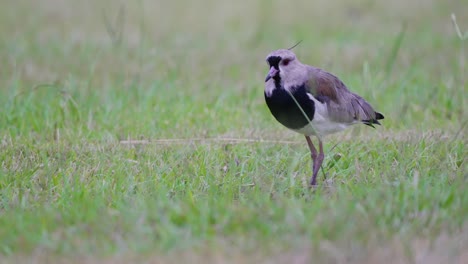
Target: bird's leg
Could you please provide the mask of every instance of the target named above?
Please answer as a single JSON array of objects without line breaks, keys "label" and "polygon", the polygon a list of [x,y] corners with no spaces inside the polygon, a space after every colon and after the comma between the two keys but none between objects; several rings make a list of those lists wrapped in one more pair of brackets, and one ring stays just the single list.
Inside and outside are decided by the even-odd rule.
[{"label": "bird's leg", "polygon": [[[312,185],[316,185],[316,179],[317,173],[315,169],[316,167],[317,162],[316,161],[319,156],[319,155],[317,152],[317,150],[313,144],[311,139],[309,136],[305,136],[306,139],[311,153],[311,157],[313,162],[312,170],[313,168],[313,173],[310,184]],[[319,141],[320,143],[322,142],[320,141]]]},{"label": "bird's leg", "polygon": [[324,155],[323,144],[319,137],[318,139],[319,143],[319,152],[315,160],[313,168],[313,176],[312,183],[310,184],[314,185],[318,173],[320,169],[324,159]]},{"label": "bird's leg", "polygon": [[313,144],[310,137],[309,136],[305,136],[306,139],[310,150],[311,152],[311,154],[312,160],[316,161],[314,160],[316,159],[318,155],[317,150]]}]

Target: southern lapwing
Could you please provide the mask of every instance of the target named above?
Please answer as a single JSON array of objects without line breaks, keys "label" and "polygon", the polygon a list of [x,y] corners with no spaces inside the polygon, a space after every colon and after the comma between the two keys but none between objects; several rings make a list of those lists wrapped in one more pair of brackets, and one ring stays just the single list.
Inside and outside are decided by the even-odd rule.
[{"label": "southern lapwing", "polygon": [[[301,63],[290,49],[282,49],[271,52],[266,58],[269,68],[265,81],[265,88],[264,92],[266,103],[272,114],[279,123],[292,130],[305,135],[310,150],[313,163],[313,172],[310,183],[315,186],[318,172],[324,160],[324,155],[322,139],[326,135],[341,131],[352,125],[361,123],[373,127],[380,124],[378,120],[384,119],[383,115],[373,109],[371,105],[358,95],[351,92],[342,81],[332,74],[321,69]],[[319,152],[315,147],[310,136],[318,137]]]}]

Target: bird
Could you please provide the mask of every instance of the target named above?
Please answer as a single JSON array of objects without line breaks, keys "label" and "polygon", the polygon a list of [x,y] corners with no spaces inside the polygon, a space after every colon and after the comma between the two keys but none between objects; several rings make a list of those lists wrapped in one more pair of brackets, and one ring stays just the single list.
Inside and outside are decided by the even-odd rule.
[{"label": "bird", "polygon": [[[317,175],[324,160],[323,139],[327,135],[339,132],[355,124],[363,124],[375,128],[375,125],[381,125],[379,121],[384,119],[384,115],[374,110],[372,106],[360,96],[350,91],[340,79],[331,73],[316,67],[301,63],[290,48],[275,50],[268,54],[266,58],[269,70],[265,80],[264,96],[266,104],[274,118],[285,127],[305,136],[312,157],[312,176],[310,182],[311,186],[317,186]],[[318,151],[312,141],[311,136],[318,137]]]}]

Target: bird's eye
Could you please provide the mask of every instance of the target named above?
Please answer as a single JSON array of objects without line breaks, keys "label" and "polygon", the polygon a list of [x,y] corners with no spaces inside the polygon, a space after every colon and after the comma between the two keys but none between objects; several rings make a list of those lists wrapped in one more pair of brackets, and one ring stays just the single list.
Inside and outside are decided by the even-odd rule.
[{"label": "bird's eye", "polygon": [[290,60],[288,59],[284,59],[282,63],[285,67],[286,66],[289,64]]}]

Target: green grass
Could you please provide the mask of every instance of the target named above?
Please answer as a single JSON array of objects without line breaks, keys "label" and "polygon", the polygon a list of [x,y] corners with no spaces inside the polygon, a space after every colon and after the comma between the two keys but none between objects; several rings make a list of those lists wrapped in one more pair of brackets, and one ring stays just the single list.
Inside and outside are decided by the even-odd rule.
[{"label": "green grass", "polygon": [[[121,5],[114,1],[22,1],[3,3],[0,13],[0,210],[0,256],[1,262],[121,262],[227,262],[370,263],[463,263],[467,260],[468,212],[466,130],[467,126],[466,42],[458,38],[450,19],[453,12],[462,31],[468,28],[468,7],[457,1],[328,2],[210,1],[199,3],[138,1]],[[264,58],[272,50],[290,46],[302,39],[302,43],[294,49],[301,61],[332,71],[386,116],[382,126],[374,130],[363,126],[326,138],[324,167],[319,176],[319,188],[310,189],[311,161],[304,138],[280,126],[270,114],[263,100],[264,77],[268,70]]]}]

